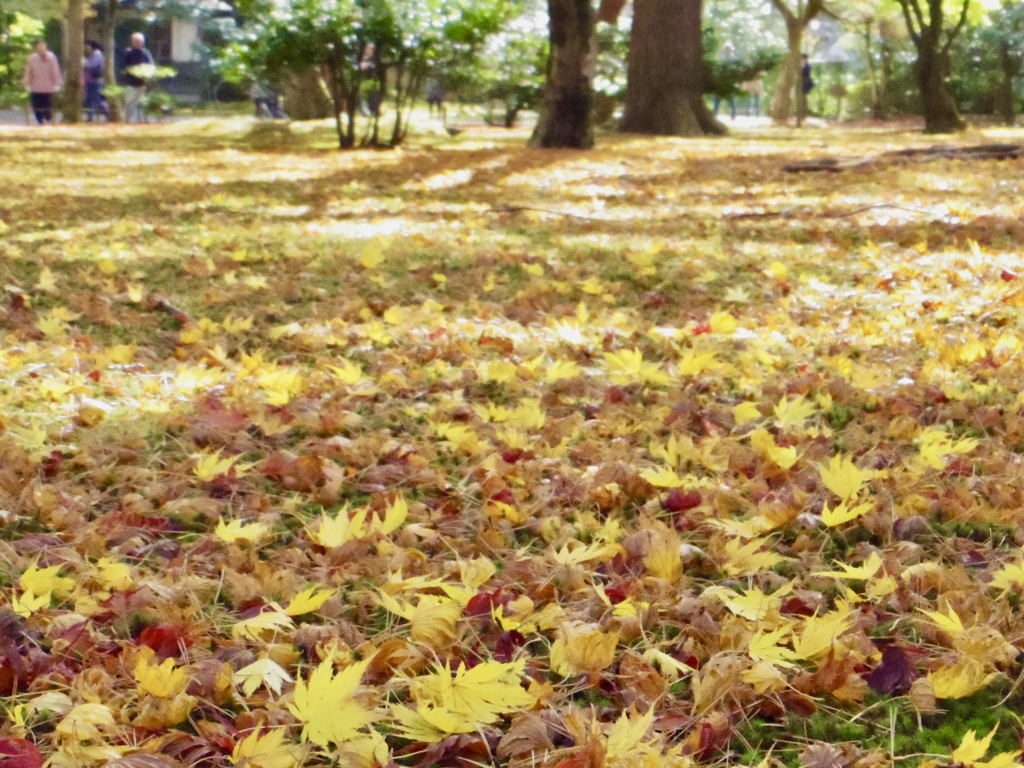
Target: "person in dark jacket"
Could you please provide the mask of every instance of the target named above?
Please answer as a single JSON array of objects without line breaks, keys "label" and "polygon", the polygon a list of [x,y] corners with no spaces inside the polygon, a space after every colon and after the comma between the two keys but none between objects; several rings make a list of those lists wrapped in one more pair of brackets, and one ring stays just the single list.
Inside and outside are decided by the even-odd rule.
[{"label": "person in dark jacket", "polygon": [[85,96],[84,103],[87,121],[91,122],[101,114],[109,119],[109,107],[102,93],[104,82],[104,73],[105,63],[102,46],[98,43],[90,40],[86,42],[86,56],[83,66],[83,81],[85,89]]},{"label": "person in dark jacket", "polygon": [[145,38],[143,34],[136,32],[131,35],[131,45],[122,56],[121,63],[122,81],[125,87],[124,100],[124,114],[126,123],[136,123],[142,121],[143,113],[143,100],[145,96],[148,81],[145,75],[144,67],[154,67],[154,60],[151,53],[145,47]]}]

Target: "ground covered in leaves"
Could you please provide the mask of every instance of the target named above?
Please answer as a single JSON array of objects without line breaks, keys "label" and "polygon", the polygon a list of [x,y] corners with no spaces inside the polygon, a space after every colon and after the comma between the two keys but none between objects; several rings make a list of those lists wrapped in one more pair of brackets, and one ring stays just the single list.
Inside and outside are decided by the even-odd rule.
[{"label": "ground covered in leaves", "polygon": [[[917,154],[825,175],[783,173],[792,160],[860,157],[928,143],[920,136],[887,132],[773,132],[709,141],[608,138],[592,153],[539,152],[485,131],[394,152],[336,154],[282,130],[193,123],[159,127],[4,131],[0,145],[0,685],[4,766],[95,766],[498,765],[580,768],[730,764],[851,768],[920,763],[1005,767],[1017,762],[1024,588],[1024,395],[1023,160],[969,162]],[[965,137],[961,142],[1019,140],[1012,134]]]}]

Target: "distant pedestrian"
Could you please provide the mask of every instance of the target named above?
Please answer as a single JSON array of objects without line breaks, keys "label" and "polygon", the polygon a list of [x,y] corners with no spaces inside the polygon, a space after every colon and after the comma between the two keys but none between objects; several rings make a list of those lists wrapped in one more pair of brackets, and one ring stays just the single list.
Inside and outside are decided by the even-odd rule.
[{"label": "distant pedestrian", "polygon": [[807,54],[803,54],[801,58],[801,81],[802,93],[806,97],[815,86],[812,76],[811,66],[809,62],[809,58]]},{"label": "distant pedestrian", "polygon": [[812,76],[811,66],[809,62],[809,58],[807,54],[802,54],[801,59],[801,89],[798,98],[797,123],[799,125],[808,114],[808,96],[815,85]]},{"label": "distant pedestrian", "polygon": [[444,122],[445,113],[444,110],[444,91],[441,82],[438,78],[432,78],[427,82],[426,91],[426,99],[428,104],[429,116],[433,120],[436,111],[438,118]]},{"label": "distant pedestrian", "polygon": [[53,120],[53,96],[63,88],[63,78],[58,60],[54,54],[49,50],[45,41],[39,39],[34,46],[34,51],[28,58],[22,83],[30,95],[30,102],[38,125],[52,124]]},{"label": "distant pedestrian", "polygon": [[126,123],[135,123],[142,122],[143,114],[143,103],[149,79],[145,76],[144,67],[155,67],[154,60],[151,53],[145,47],[145,36],[141,33],[137,32],[132,34],[130,47],[124,51],[121,61],[122,80],[124,84],[124,114]]},{"label": "distant pedestrian", "polygon": [[763,77],[762,73],[757,73],[755,78],[740,84],[740,88],[747,96],[746,111],[748,116],[752,114],[756,117],[760,117],[760,100],[765,94],[765,89]]},{"label": "distant pedestrian", "polygon": [[102,46],[94,41],[86,41],[86,56],[83,66],[83,79],[85,91],[85,98],[84,103],[87,121],[91,122],[101,114],[109,120],[109,107],[102,93],[105,74],[105,61]]}]

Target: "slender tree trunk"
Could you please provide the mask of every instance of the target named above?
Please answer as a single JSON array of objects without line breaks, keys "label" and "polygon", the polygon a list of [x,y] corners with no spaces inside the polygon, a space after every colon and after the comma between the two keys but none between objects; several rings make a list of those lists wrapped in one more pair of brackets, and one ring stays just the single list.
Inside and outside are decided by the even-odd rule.
[{"label": "slender tree trunk", "polygon": [[[117,86],[116,76],[119,53],[116,48],[116,40],[115,36],[117,20],[117,11],[121,0],[106,0],[103,10],[101,33],[101,42],[105,49],[104,70],[104,82],[106,86]],[[121,122],[123,118],[121,99],[110,97],[108,101],[110,112],[107,119],[111,122]]]},{"label": "slender tree trunk", "polygon": [[888,43],[883,37],[880,48],[879,89],[877,106],[874,116],[881,120],[888,120],[891,114],[890,88],[892,69],[892,60],[891,51]]},{"label": "slender tree trunk", "polygon": [[84,49],[85,0],[68,0],[66,17],[65,58],[65,81],[63,97],[63,122],[68,123],[77,123],[81,121],[83,113],[83,91],[82,84]]},{"label": "slender tree trunk", "polygon": [[922,101],[922,107],[925,120],[925,132],[934,134],[955,132],[963,129],[965,124],[959,115],[956,104],[946,85],[946,66],[937,41],[931,41],[927,35],[922,37],[916,67],[916,73]]},{"label": "slender tree trunk", "polygon": [[720,135],[726,132],[707,107],[702,94],[706,77],[701,34],[702,0],[636,0],[629,50],[627,100],[622,126],[623,131],[647,134],[687,136],[711,134]]},{"label": "slender tree trunk", "polygon": [[877,67],[874,57],[873,46],[873,36],[872,31],[873,19],[868,19],[863,22],[863,30],[862,34],[864,40],[871,98],[871,113],[873,118],[877,119],[879,100],[879,93]]},{"label": "slender tree trunk", "polygon": [[777,122],[785,122],[792,116],[793,112],[794,93],[802,94],[801,81],[801,66],[802,40],[804,28],[798,19],[790,19],[786,18],[787,32],[787,54],[781,67],[773,98],[771,116]]},{"label": "slender tree trunk", "polygon": [[540,116],[530,142],[531,146],[546,148],[590,148],[594,142],[592,114],[593,104],[592,80],[594,65],[594,41],[595,13],[590,0],[549,0],[550,52],[546,85]]}]

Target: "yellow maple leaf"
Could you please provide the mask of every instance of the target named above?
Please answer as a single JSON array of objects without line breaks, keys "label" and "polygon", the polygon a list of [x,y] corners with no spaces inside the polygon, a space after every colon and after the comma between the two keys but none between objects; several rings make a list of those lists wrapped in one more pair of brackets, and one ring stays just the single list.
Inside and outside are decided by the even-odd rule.
[{"label": "yellow maple leaf", "polygon": [[351,386],[356,384],[363,378],[362,367],[350,360],[342,359],[339,366],[328,366],[328,368],[341,383]]},{"label": "yellow maple leaf", "polygon": [[50,592],[60,597],[68,597],[75,585],[75,579],[58,575],[62,566],[58,565],[38,569],[34,563],[22,573],[19,582],[23,590],[38,595],[46,594],[48,600]]},{"label": "yellow maple leaf", "polygon": [[737,425],[741,425],[753,421],[760,419],[762,415],[757,405],[752,402],[745,402],[739,404],[733,408],[734,419]]},{"label": "yellow maple leaf", "polygon": [[361,736],[364,728],[377,718],[373,712],[354,699],[360,684],[360,680],[372,659],[368,658],[347,667],[335,676],[331,661],[322,662],[310,675],[307,682],[300,678],[295,684],[293,703],[287,706],[293,715],[303,723],[302,738],[324,748],[331,744],[336,746]]},{"label": "yellow maple leaf", "polygon": [[675,488],[682,487],[685,483],[683,479],[674,471],[667,467],[659,467],[657,468],[649,468],[642,471],[639,476],[656,488]]},{"label": "yellow maple leaf", "polygon": [[818,411],[815,403],[807,400],[801,396],[790,399],[783,398],[774,408],[774,413],[777,425],[781,428],[796,427],[801,426]]},{"label": "yellow maple leaf", "polygon": [[760,630],[748,641],[748,654],[754,661],[764,661],[780,667],[795,667],[794,661],[800,658],[798,654],[780,644],[790,636],[791,632],[790,627],[783,627],[772,631]]},{"label": "yellow maple leaf", "polygon": [[131,570],[128,565],[106,557],[98,560],[96,564],[96,579],[107,589],[123,591],[130,589],[132,585]]},{"label": "yellow maple leaf", "polygon": [[336,593],[336,589],[327,589],[320,591],[318,586],[312,586],[295,596],[290,602],[284,611],[287,616],[295,617],[314,612],[320,608],[326,601]]},{"label": "yellow maple leaf", "polygon": [[[437,715],[448,715],[450,724],[460,729],[469,726],[474,730],[483,725],[494,723],[503,715],[534,704],[536,699],[522,687],[521,680],[525,673],[525,659],[508,663],[485,661],[468,670],[463,663],[453,672],[449,666],[439,668],[435,673],[414,678],[409,689],[417,705],[429,705]],[[450,732],[469,732],[465,730],[453,730]]]},{"label": "yellow maple leaf", "polygon": [[385,260],[385,241],[381,238],[373,238],[365,243],[362,247],[359,254],[359,261],[362,266],[367,269],[374,269],[382,264]]},{"label": "yellow maple leaf", "polygon": [[400,704],[393,704],[390,709],[390,714],[398,724],[397,731],[401,737],[417,742],[428,743],[437,743],[456,733],[468,733],[478,730],[478,725],[470,719],[456,715],[446,710],[427,703],[420,703],[415,710]]},{"label": "yellow maple leaf", "polygon": [[750,433],[751,443],[753,447],[784,470],[792,467],[798,459],[796,448],[792,446],[784,448],[777,445],[771,433],[764,429],[757,429]]},{"label": "yellow maple leaf", "polygon": [[283,612],[275,602],[271,611],[265,611],[252,617],[235,623],[232,629],[232,635],[237,640],[250,640],[254,642],[265,642],[267,635],[290,629],[295,625],[292,619]]},{"label": "yellow maple leaf", "polygon": [[777,692],[787,686],[788,681],[778,667],[769,662],[759,661],[743,671],[740,676],[743,681],[753,687],[756,692],[763,695]]},{"label": "yellow maple leaf", "polygon": [[917,460],[909,462],[912,468],[917,469],[929,468],[939,470],[945,469],[946,457],[952,454],[966,453],[974,449],[980,442],[975,438],[964,438],[955,441],[940,427],[929,427],[918,436],[919,455],[911,458]]},{"label": "yellow maple leaf", "polygon": [[241,685],[245,696],[251,696],[261,684],[278,695],[281,693],[283,684],[292,682],[292,678],[285,669],[268,656],[265,656],[239,670],[232,675],[232,682],[237,685]]},{"label": "yellow maple leaf", "polygon": [[195,476],[204,481],[210,481],[219,476],[225,474],[235,466],[241,457],[235,456],[221,459],[221,449],[213,453],[206,453],[195,455],[196,461],[193,471]]},{"label": "yellow maple leaf", "polygon": [[133,674],[140,688],[144,693],[160,698],[172,698],[185,691],[190,681],[188,670],[184,667],[176,667],[173,660],[169,658],[164,660],[159,666],[151,664],[154,657],[153,651],[144,645],[140,650],[134,667]]},{"label": "yellow maple leaf", "polygon": [[731,335],[735,333],[739,326],[735,318],[729,312],[721,311],[713,314],[709,320],[709,325],[713,333],[724,335]]},{"label": "yellow maple leaf", "polygon": [[952,699],[970,696],[985,687],[998,676],[994,673],[986,673],[983,665],[973,659],[962,657],[953,665],[928,673],[928,679],[931,684],[935,697],[939,699]]},{"label": "yellow maple leaf", "polygon": [[695,376],[705,371],[713,368],[718,364],[715,353],[711,352],[706,352],[698,353],[691,350],[687,350],[680,357],[677,363],[678,372],[682,376]]},{"label": "yellow maple leaf", "polygon": [[543,378],[546,383],[553,383],[565,379],[571,379],[582,375],[582,371],[579,366],[575,361],[570,360],[556,359],[544,369]]},{"label": "yellow maple leaf", "polygon": [[236,743],[230,759],[233,764],[243,763],[254,768],[292,768],[297,765],[301,756],[301,751],[297,746],[285,743],[286,728],[275,728],[265,733],[255,731]]},{"label": "yellow maple leaf", "polygon": [[47,338],[58,338],[64,336],[68,330],[68,322],[62,317],[52,310],[51,312],[41,315],[36,322],[36,326]]},{"label": "yellow maple leaf", "polygon": [[55,277],[52,271],[47,267],[43,267],[39,275],[38,281],[36,285],[37,289],[44,292],[52,293],[56,293],[58,290]]},{"label": "yellow maple leaf", "polygon": [[252,328],[254,318],[252,315],[242,318],[237,318],[232,315],[229,315],[222,320],[221,325],[226,332],[232,335],[239,335],[248,331]]},{"label": "yellow maple leaf", "polygon": [[658,385],[665,385],[671,381],[671,377],[656,364],[644,360],[641,352],[636,349],[605,353],[604,358],[612,383],[618,385],[627,385],[635,383],[644,383]]},{"label": "yellow maple leaf", "polygon": [[860,566],[853,566],[840,562],[834,563],[843,570],[837,571],[821,571],[813,572],[811,576],[845,579],[867,580],[873,577],[879,570],[883,564],[881,556],[876,552],[872,552]]},{"label": "yellow maple leaf", "polygon": [[964,736],[959,746],[951,752],[950,765],[961,765],[967,768],[1008,768],[1016,763],[1021,754],[1020,750],[1012,752],[1000,753],[989,761],[982,762],[981,758],[986,754],[999,727],[998,722],[987,735],[979,740],[974,730],[968,731]]},{"label": "yellow maple leaf", "polygon": [[965,632],[965,628],[960,617],[952,607],[947,605],[947,612],[929,611],[920,608],[919,611],[929,617],[941,630],[954,637]]},{"label": "yellow maple leaf", "polygon": [[826,487],[842,501],[846,502],[857,496],[866,482],[872,477],[873,473],[860,470],[852,461],[839,454],[831,458],[827,466],[819,467],[821,478]]},{"label": "yellow maple leaf", "polygon": [[572,547],[568,542],[550,555],[554,562],[564,565],[577,565],[594,560],[599,561],[607,561],[623,550],[620,546],[605,544],[601,542],[595,542],[588,545],[578,544]]},{"label": "yellow maple leaf", "polygon": [[994,574],[988,586],[1005,590],[1006,591],[1015,586],[1024,585],[1024,559],[1020,559],[1015,563],[1010,563],[1004,564],[1002,568]]},{"label": "yellow maple leaf", "polygon": [[846,503],[841,503],[833,508],[829,508],[826,504],[823,508],[821,517],[824,524],[828,527],[836,527],[856,519],[862,516],[874,508],[874,503],[868,502],[851,507],[847,507]]},{"label": "yellow maple leaf", "polygon": [[12,599],[11,607],[14,612],[22,617],[27,618],[37,611],[49,607],[53,593],[47,592],[42,595],[35,595],[30,591],[26,591],[19,595],[15,595]]},{"label": "yellow maple leaf", "polygon": [[642,655],[645,660],[660,671],[661,675],[671,682],[675,682],[683,676],[688,675],[694,672],[694,668],[687,665],[668,654],[654,648],[648,648]]},{"label": "yellow maple leaf", "polygon": [[216,537],[227,543],[233,543],[241,541],[255,542],[265,537],[270,531],[270,527],[266,524],[257,522],[248,524],[241,520],[235,520],[228,522],[221,519],[214,531]]},{"label": "yellow maple leaf", "polygon": [[319,527],[315,530],[307,529],[308,534],[313,541],[326,549],[332,549],[353,540],[363,538],[370,532],[365,525],[368,510],[364,508],[356,511],[350,518],[347,507],[343,507],[333,517],[323,514],[319,517]]},{"label": "yellow maple leaf", "polygon": [[398,495],[386,508],[383,518],[374,517],[370,518],[370,525],[371,531],[385,536],[390,534],[397,530],[406,520],[408,516],[408,505],[403,495]]},{"label": "yellow maple leaf", "polygon": [[462,608],[455,600],[427,594],[419,595],[417,604],[401,603],[382,591],[378,594],[380,602],[388,610],[408,620],[410,625],[410,636],[414,641],[426,643],[436,649],[445,649],[453,643],[457,633],[457,624],[462,615]]},{"label": "yellow maple leaf", "polygon": [[599,673],[610,666],[614,660],[615,651],[619,638],[618,632],[607,633],[597,625],[589,624],[570,624],[566,623],[559,628],[559,638],[551,645],[550,655],[551,669],[564,676],[585,674],[590,675]]},{"label": "yellow maple leaf", "polygon": [[770,547],[768,541],[762,538],[754,538],[745,544],[738,538],[732,538],[724,545],[723,552],[727,559],[722,569],[729,575],[751,575],[763,570],[767,570],[790,559],[770,551],[762,551],[762,548]]},{"label": "yellow maple leaf", "polygon": [[112,733],[117,727],[117,723],[109,706],[99,703],[90,702],[77,705],[66,714],[56,726],[56,732],[62,736],[72,739],[79,743],[94,740],[103,739],[105,735]]},{"label": "yellow maple leaf", "polygon": [[813,660],[828,653],[832,649],[837,638],[852,627],[855,621],[854,617],[847,608],[832,611],[820,616],[813,616],[806,619],[802,631],[792,644],[794,651],[800,659]]},{"label": "yellow maple leaf", "polygon": [[672,583],[677,583],[682,576],[682,562],[679,538],[672,531],[660,533],[652,540],[649,551],[643,556],[643,564],[647,571],[656,578],[660,578]]},{"label": "yellow maple leaf", "polygon": [[644,746],[642,742],[652,727],[654,719],[654,709],[650,708],[646,714],[637,716],[624,712],[614,724],[608,736],[605,748],[607,761],[612,762],[626,758],[637,753],[638,749]]},{"label": "yellow maple leaf", "polygon": [[781,598],[793,590],[794,586],[791,582],[786,584],[770,595],[766,595],[760,588],[755,587],[748,590],[741,590],[739,594],[727,587],[719,585],[713,585],[702,592],[704,596],[719,598],[731,613],[753,621],[763,620],[770,614],[777,613],[781,603]]}]

